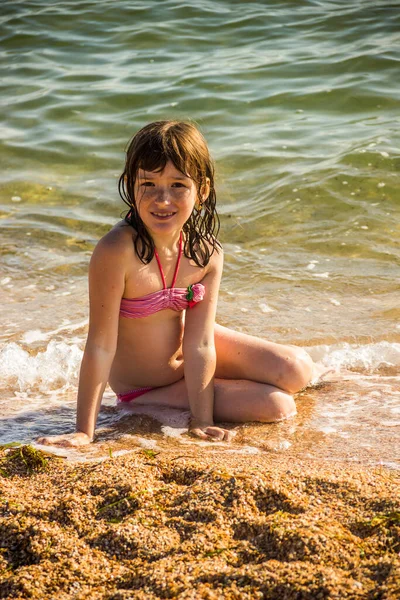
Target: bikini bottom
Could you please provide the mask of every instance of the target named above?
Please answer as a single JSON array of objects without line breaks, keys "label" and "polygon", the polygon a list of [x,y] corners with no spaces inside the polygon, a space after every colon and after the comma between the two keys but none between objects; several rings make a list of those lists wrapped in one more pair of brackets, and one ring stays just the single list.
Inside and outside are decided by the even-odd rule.
[{"label": "bikini bottom", "polygon": [[120,403],[126,403],[136,399],[137,398],[141,396],[154,389],[156,389],[152,387],[144,387],[140,388],[137,388],[121,394],[117,394],[117,402]]}]

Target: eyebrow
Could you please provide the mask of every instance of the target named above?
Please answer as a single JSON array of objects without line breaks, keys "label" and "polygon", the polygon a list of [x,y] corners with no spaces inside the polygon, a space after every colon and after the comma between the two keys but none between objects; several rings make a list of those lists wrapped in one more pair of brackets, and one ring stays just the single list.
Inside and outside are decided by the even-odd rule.
[{"label": "eyebrow", "polygon": [[[183,180],[192,179],[188,176],[181,175],[177,176],[173,176],[169,178],[171,179],[178,180]],[[154,179],[154,177],[150,175],[140,175],[139,173],[139,179]]]}]

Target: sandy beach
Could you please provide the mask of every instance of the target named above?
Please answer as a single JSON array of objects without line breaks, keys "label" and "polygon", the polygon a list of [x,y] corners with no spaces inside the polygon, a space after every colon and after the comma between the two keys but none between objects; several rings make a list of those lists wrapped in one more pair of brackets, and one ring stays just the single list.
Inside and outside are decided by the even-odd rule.
[{"label": "sandy beach", "polygon": [[400,597],[400,536],[399,473],[382,468],[367,469],[359,465],[285,458],[278,455],[245,456],[216,450],[211,459],[194,448],[155,451],[138,449],[128,455],[93,463],[73,463],[39,453],[26,447],[1,450],[0,598],[106,599],[110,600],[175,598],[186,599],[291,599],[360,598],[394,600]]}]

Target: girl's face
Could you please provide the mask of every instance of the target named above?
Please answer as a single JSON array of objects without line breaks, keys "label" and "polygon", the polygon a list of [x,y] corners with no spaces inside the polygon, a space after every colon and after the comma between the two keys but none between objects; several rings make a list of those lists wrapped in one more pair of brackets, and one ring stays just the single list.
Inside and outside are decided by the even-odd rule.
[{"label": "girl's face", "polygon": [[[173,233],[181,230],[184,224],[189,218],[194,208],[199,203],[196,183],[189,177],[177,170],[172,161],[168,161],[162,171],[146,171],[139,169],[135,183],[134,191],[138,213],[144,224],[150,233],[159,234]],[[205,201],[209,194],[209,179],[201,191],[201,198]]]}]

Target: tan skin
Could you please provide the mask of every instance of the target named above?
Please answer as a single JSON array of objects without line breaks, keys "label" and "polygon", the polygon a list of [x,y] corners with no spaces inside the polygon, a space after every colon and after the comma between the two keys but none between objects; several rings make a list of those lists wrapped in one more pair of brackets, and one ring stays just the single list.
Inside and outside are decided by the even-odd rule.
[{"label": "tan skin", "polygon": [[[309,383],[314,373],[314,366],[308,354],[300,348],[277,344],[232,331],[215,323],[216,308],[223,263],[223,252],[214,252],[208,265],[202,269],[183,255],[175,287],[183,288],[201,282],[206,290],[204,299],[193,308],[182,312],[163,310],[145,318],[131,319],[119,317],[121,298],[135,298],[157,291],[162,287],[159,269],[155,258],[145,266],[136,255],[133,243],[134,230],[122,220],[96,246],[89,267],[90,316],[88,336],[80,373],[77,410],[77,431],[73,434],[40,438],[40,443],[74,446],[90,443],[93,437],[98,413],[106,383],[117,395],[142,386],[156,388],[134,400],[134,405],[161,405],[191,410],[190,432],[198,438],[230,441],[235,433],[213,422],[279,421],[296,413],[296,407],[292,395]],[[179,237],[183,225],[199,202],[198,191],[194,181],[177,170],[169,161],[162,172],[139,172],[134,191],[139,214],[154,240],[166,278],[167,286],[171,284],[178,254]],[[208,180],[199,193],[201,200],[206,203],[209,192]]]}]

